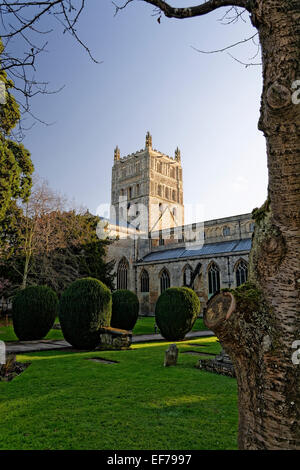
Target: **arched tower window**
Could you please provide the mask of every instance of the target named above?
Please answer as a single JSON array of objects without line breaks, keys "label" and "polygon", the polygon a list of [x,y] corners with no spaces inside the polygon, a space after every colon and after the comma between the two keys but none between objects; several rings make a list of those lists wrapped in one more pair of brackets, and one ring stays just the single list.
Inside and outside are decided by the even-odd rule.
[{"label": "arched tower window", "polygon": [[125,258],[122,258],[118,265],[117,274],[117,289],[127,289],[128,279],[128,264]]},{"label": "arched tower window", "polygon": [[141,279],[141,292],[149,292],[149,276],[148,272],[144,269],[142,270],[140,281]]},{"label": "arched tower window", "polygon": [[246,282],[248,278],[248,268],[247,264],[244,260],[240,260],[236,268],[236,285],[237,287]]},{"label": "arched tower window", "polygon": [[165,269],[162,270],[160,277],[160,289],[161,293],[163,292],[170,287],[170,279],[168,271]]},{"label": "arched tower window", "polygon": [[214,294],[220,290],[220,272],[219,268],[216,263],[212,263],[208,271],[209,291],[210,295]]}]

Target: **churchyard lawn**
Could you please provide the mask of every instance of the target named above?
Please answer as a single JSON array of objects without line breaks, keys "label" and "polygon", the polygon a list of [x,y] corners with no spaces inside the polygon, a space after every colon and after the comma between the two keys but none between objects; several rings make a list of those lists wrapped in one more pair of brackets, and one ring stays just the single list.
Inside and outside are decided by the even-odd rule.
[{"label": "churchyard lawn", "polygon": [[[181,354],[188,350],[219,353],[220,346],[215,337],[177,342],[180,351],[177,366],[163,367],[164,353],[170,343],[153,343],[134,344],[131,350],[79,352],[71,350],[51,351],[18,355],[17,361],[32,363],[25,371],[10,382],[0,382],[0,449],[128,449],[173,450],[212,449],[236,449],[238,419],[237,406],[237,387],[235,379],[199,370],[194,367],[198,359],[197,355]],[[120,362],[111,364],[88,361],[95,356]]]}]

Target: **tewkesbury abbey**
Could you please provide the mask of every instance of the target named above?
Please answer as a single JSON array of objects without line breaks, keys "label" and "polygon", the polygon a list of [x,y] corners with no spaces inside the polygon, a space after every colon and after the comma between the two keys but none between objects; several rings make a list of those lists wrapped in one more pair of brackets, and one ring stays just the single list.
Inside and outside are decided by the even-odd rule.
[{"label": "tewkesbury abbey", "polygon": [[119,147],[114,150],[114,164],[112,170],[111,197],[111,217],[106,226],[108,237],[116,240],[108,247],[107,261],[115,260],[116,289],[128,289],[136,293],[140,302],[140,315],[154,315],[156,301],[161,293],[169,287],[182,286],[192,287],[200,299],[202,313],[209,298],[222,288],[234,288],[245,282],[248,275],[248,260],[254,224],[250,214],[237,215],[188,225],[184,225],[184,212],[182,167],[180,149],[176,148],[174,158],[166,155],[152,148],[152,137],[148,131],[146,137],[145,148],[121,158]]}]

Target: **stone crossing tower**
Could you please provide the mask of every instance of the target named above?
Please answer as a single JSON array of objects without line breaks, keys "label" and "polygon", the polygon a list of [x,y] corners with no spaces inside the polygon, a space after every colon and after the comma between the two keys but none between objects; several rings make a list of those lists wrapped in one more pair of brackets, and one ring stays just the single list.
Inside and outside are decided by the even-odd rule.
[{"label": "stone crossing tower", "polygon": [[182,180],[182,171],[180,150],[176,147],[174,159],[152,148],[152,136],[147,131],[145,142],[145,148],[121,158],[118,146],[114,150],[114,164],[112,170],[111,203],[111,218],[116,220],[117,224],[124,225],[128,222],[137,227],[141,232],[146,233],[184,225],[183,185]]}]

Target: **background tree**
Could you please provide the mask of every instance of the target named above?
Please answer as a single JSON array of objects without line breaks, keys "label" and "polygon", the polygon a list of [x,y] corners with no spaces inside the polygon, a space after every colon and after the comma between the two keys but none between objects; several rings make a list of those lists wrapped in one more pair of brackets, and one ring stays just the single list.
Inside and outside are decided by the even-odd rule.
[{"label": "background tree", "polygon": [[[299,51],[300,37],[300,0],[210,0],[195,6],[173,7],[163,0],[142,0],[146,3],[153,5],[159,22],[163,14],[169,18],[185,19],[205,15],[224,6],[241,14],[239,8],[249,13],[252,24],[257,28],[262,55],[263,81],[259,127],[266,137],[269,176],[268,199],[265,205],[253,214],[256,221],[250,264],[251,284],[239,294],[239,300],[234,306],[233,297],[222,295],[210,303],[207,320],[234,361],[237,375],[239,394],[239,448],[244,449],[293,449],[300,448],[299,412],[300,408],[300,367],[291,360],[294,342],[300,339],[299,296],[299,186],[300,122],[299,93],[300,71]],[[70,0],[31,2],[27,18],[19,17],[26,7],[26,2],[8,1],[0,3],[0,13],[13,15],[16,23],[5,35],[7,40],[34,29],[42,14],[60,15],[67,31],[76,36],[75,26],[84,6],[84,0],[78,3]],[[117,12],[134,0],[125,1],[115,7]],[[221,305],[224,313],[219,315]]]},{"label": "background tree", "polygon": [[[14,86],[13,82],[7,78],[7,74],[2,68],[2,60],[0,59],[0,80],[4,85],[1,95],[0,114],[0,247],[4,245],[7,235],[11,237],[13,232],[18,230],[16,222],[17,210],[17,202],[25,202],[29,196],[32,183],[31,176],[33,172],[33,166],[29,152],[23,145],[8,138],[19,121],[20,117],[19,107],[15,99],[11,94],[10,91]],[[3,53],[3,46],[0,39],[0,58]],[[5,248],[8,248],[6,244]]]},{"label": "background tree", "polygon": [[114,264],[113,262],[105,263],[106,248],[110,242],[98,239],[96,233],[96,227],[100,218],[87,212],[79,212],[73,209],[68,211],[54,211],[40,219],[37,232],[38,246],[35,254],[32,260],[32,266],[30,278],[30,282],[37,284],[43,283],[53,288],[57,293],[61,293],[69,284],[79,278],[88,277],[92,277],[100,280],[110,288],[113,288],[113,282],[114,276],[111,272]]},{"label": "background tree", "polygon": [[[91,277],[99,279],[111,288],[113,287],[112,263],[105,263],[105,254],[108,241],[102,241],[97,238],[96,229],[99,218],[81,209],[69,209],[67,200],[49,187],[48,182],[36,178],[30,197],[22,207],[17,209],[18,237],[14,231],[9,244],[15,248],[3,254],[0,265],[0,277],[9,280],[10,284],[6,291],[6,296],[11,295],[15,290],[20,288],[24,289],[28,285],[47,285],[60,294],[71,282],[81,277]],[[19,210],[23,211],[20,216]]]}]

